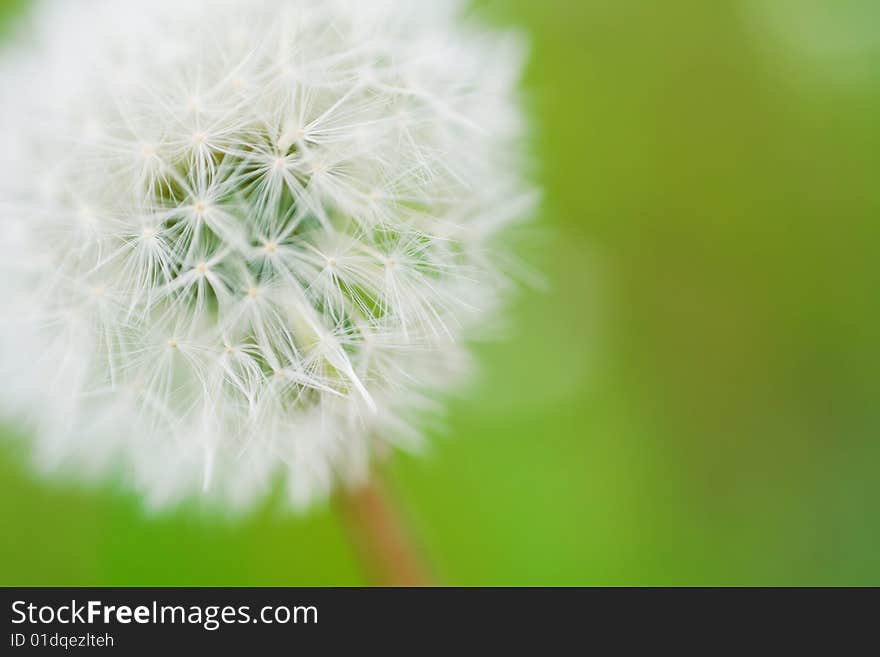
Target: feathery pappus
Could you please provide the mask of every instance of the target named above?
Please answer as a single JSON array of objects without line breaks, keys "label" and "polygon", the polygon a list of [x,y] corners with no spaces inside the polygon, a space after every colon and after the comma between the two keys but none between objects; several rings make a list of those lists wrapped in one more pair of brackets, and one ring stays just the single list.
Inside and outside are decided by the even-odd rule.
[{"label": "feathery pappus", "polygon": [[0,302],[0,407],[8,420],[26,421],[36,460],[45,469],[64,467],[89,479],[118,472],[154,506],[200,495],[236,507],[249,505],[283,474],[292,505],[302,507],[327,494],[336,482],[365,478],[372,455],[388,447],[418,447],[418,418],[467,371],[468,355],[462,341],[477,334],[510,286],[500,234],[529,215],[536,194],[524,172],[522,146],[525,125],[517,97],[523,50],[516,35],[492,30],[467,17],[460,2],[312,0],[131,0],[44,0],[35,4],[0,58],[0,273],[5,286]]}]

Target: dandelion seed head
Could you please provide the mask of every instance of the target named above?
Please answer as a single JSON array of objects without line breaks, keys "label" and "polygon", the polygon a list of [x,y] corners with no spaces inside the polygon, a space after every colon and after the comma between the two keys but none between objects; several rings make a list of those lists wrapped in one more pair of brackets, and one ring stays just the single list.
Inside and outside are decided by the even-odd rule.
[{"label": "dandelion seed head", "polygon": [[434,408],[436,395],[453,388],[469,368],[465,339],[477,336],[511,285],[498,235],[529,214],[534,194],[522,167],[524,125],[516,95],[523,51],[516,36],[473,22],[458,1],[352,0],[82,0],[44,0],[36,2],[21,38],[6,50],[0,64],[0,274],[9,291],[0,300],[0,413],[29,422],[38,464],[96,478],[118,471],[156,507],[196,496],[243,508],[256,501],[282,473],[292,506],[303,507],[331,492],[333,484],[365,478],[373,454],[419,447],[418,417]]}]

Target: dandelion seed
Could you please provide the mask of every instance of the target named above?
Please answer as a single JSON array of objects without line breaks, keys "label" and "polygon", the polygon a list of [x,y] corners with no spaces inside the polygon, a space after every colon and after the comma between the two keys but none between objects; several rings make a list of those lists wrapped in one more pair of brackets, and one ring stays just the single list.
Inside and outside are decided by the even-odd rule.
[{"label": "dandelion seed", "polygon": [[65,0],[37,0],[31,26],[12,63],[0,69],[0,199],[16,199],[0,206],[0,276],[6,288],[0,304],[0,411],[15,418],[34,419],[33,441],[47,463],[67,463],[85,474],[122,466],[131,485],[160,507],[192,495],[243,506],[257,500],[278,471],[286,475],[291,503],[301,507],[329,493],[334,481],[364,477],[371,455],[392,445],[411,445],[427,396],[450,389],[468,369],[463,337],[474,336],[511,285],[499,264],[509,260],[495,237],[529,213],[533,194],[520,166],[523,127],[515,90],[521,61],[515,37],[470,24],[455,0],[429,2],[330,0],[92,0],[87,21],[77,20],[81,7]]}]

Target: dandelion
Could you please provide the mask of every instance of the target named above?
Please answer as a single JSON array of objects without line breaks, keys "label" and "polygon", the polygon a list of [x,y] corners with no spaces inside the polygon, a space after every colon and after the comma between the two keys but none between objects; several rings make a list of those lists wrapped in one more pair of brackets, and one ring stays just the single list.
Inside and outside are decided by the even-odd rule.
[{"label": "dandelion", "polygon": [[417,418],[467,370],[463,340],[476,334],[508,288],[498,235],[527,213],[533,193],[523,176],[519,149],[523,128],[515,94],[521,59],[517,39],[468,22],[458,3],[324,0],[44,1],[33,7],[28,28],[6,52],[2,63],[0,179],[0,401],[6,416],[30,420],[38,463],[96,477],[118,471],[155,506],[198,495],[243,507],[256,499],[283,473],[291,503],[300,507],[329,494],[335,482],[363,481],[373,456],[391,446],[418,447]]}]

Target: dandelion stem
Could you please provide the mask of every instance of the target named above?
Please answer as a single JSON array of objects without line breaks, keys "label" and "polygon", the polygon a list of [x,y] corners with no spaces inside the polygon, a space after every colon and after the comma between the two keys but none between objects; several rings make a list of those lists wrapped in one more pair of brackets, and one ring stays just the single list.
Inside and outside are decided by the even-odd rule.
[{"label": "dandelion stem", "polygon": [[432,583],[414,540],[393,500],[381,482],[374,476],[373,481],[362,487],[340,492],[336,499],[337,509],[353,542],[368,580],[372,584],[382,586],[424,586]]}]

